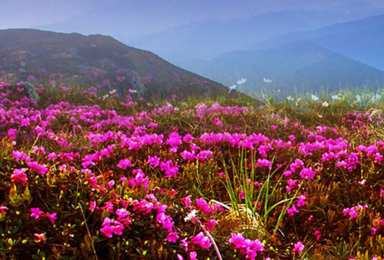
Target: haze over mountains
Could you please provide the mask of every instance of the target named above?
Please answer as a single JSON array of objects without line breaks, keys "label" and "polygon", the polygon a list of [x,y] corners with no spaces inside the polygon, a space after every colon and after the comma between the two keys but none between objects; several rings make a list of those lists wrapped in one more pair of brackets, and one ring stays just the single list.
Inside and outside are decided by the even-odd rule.
[{"label": "haze over mountains", "polygon": [[285,93],[315,91],[321,90],[336,91],[342,88],[355,87],[366,85],[376,87],[384,84],[384,72],[368,66],[344,56],[328,50],[312,42],[303,40],[289,43],[274,48],[263,50],[257,50],[237,51],[225,54],[208,61],[197,61],[184,65],[190,70],[220,82],[228,86],[235,84],[239,78],[246,78],[248,82],[241,88],[244,92],[252,94],[263,89],[276,90],[281,90]]},{"label": "haze over mountains", "polygon": [[379,1],[357,0],[322,0],[321,2],[312,0],[297,0],[293,1],[277,0],[245,0],[240,2],[228,0],[193,1],[177,0],[156,1],[152,0],[136,1],[131,0],[125,1],[113,0],[104,5],[97,1],[94,7],[79,14],[75,14],[62,21],[37,25],[33,25],[34,28],[60,32],[78,32],[86,35],[93,34],[100,34],[109,35],[130,46],[151,51],[165,59],[176,64],[182,61],[193,59],[208,59],[227,52],[245,48],[257,42],[279,35],[296,31],[314,30],[323,26],[367,17],[384,12],[383,5]]},{"label": "haze over mountains", "polygon": [[[320,88],[331,90],[335,90],[339,88],[368,86],[374,88],[384,85],[383,77],[384,61],[384,15],[380,15],[356,21],[328,26],[313,31],[292,33],[272,38],[253,45],[245,50],[241,50],[221,55],[210,60],[197,60],[183,63],[185,68],[228,85],[234,84],[240,78],[250,79],[245,88],[248,93],[263,88],[272,88],[290,91],[294,89],[303,90],[312,89],[316,90]],[[264,77],[273,80],[273,84],[264,82]]]},{"label": "haze over mountains", "polygon": [[[49,0],[35,1],[14,1],[6,0],[0,3],[0,14],[3,18],[0,24],[0,28],[27,27],[57,32],[108,35],[129,46],[150,51],[157,55],[131,48],[135,53],[134,57],[124,57],[125,51],[116,51],[116,44],[109,44],[97,51],[89,45],[77,45],[73,42],[65,46],[55,42],[63,49],[58,49],[54,46],[49,47],[48,56],[41,55],[33,59],[28,50],[22,54],[18,53],[3,61],[3,67],[10,69],[18,66],[8,64],[18,58],[28,57],[37,68],[43,67],[43,62],[55,70],[74,71],[81,67],[106,68],[111,71],[122,65],[131,73],[128,77],[132,78],[134,74],[145,77],[149,76],[170,82],[173,87],[182,79],[188,78],[187,82],[202,82],[206,80],[172,65],[161,59],[156,55],[176,65],[229,86],[242,78],[248,79],[242,88],[249,93],[265,88],[281,89],[289,92],[293,90],[323,89],[336,90],[340,88],[369,86],[374,87],[383,85],[384,55],[384,2],[380,0],[297,0],[293,1],[279,0],[245,0],[240,2],[229,0],[194,1],[182,0],[157,1],[153,0],[112,0],[107,2],[99,0],[92,1],[58,0],[57,3],[64,11],[56,14],[56,8],[43,8]],[[26,48],[30,39],[26,39],[26,46],[20,41],[14,46]],[[17,15],[18,19],[10,19]],[[58,61],[64,57],[63,63]]]},{"label": "haze over mountains", "polygon": [[346,23],[342,23],[324,27],[317,30],[287,34],[260,42],[250,47],[249,49],[266,49],[278,46],[289,42],[301,40],[309,40],[323,47],[362,62],[371,66],[384,70],[384,15],[379,15],[364,19]]}]

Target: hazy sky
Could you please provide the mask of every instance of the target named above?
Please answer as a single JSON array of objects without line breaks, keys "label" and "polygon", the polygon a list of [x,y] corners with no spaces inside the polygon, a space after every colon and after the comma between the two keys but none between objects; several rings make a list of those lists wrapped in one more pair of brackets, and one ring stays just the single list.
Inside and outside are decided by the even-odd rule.
[{"label": "hazy sky", "polygon": [[384,13],[384,0],[0,0],[0,29],[17,28],[32,28],[67,33],[76,32],[87,35],[92,34],[98,34],[109,35],[130,46],[151,51],[172,62],[194,58],[210,58],[226,52],[247,47],[255,43],[277,35],[303,30],[313,30],[329,24],[350,21]]},{"label": "hazy sky", "polygon": [[103,12],[105,8],[114,8],[117,10],[121,9],[120,15],[131,15],[135,17],[149,18],[153,15],[158,17],[161,13],[162,20],[166,20],[168,15],[169,22],[164,21],[164,27],[176,24],[186,24],[192,21],[199,21],[209,19],[220,19],[224,20],[247,16],[254,15],[270,11],[278,11],[290,9],[345,10],[345,12],[354,11],[357,9],[370,9],[384,6],[384,0],[107,0],[0,0],[0,29],[40,26],[65,21],[73,17],[82,16],[86,19],[88,15],[94,15],[103,16]]}]

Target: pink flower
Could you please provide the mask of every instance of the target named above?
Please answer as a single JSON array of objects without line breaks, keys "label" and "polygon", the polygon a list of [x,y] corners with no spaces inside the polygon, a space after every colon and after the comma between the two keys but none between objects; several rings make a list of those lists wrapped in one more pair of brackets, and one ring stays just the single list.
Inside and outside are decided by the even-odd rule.
[{"label": "pink flower", "polygon": [[46,217],[50,219],[51,223],[54,224],[54,223],[57,218],[57,213],[53,213],[51,214],[45,214]]},{"label": "pink flower", "polygon": [[15,140],[16,138],[17,129],[12,128],[8,130],[8,137],[11,139]]},{"label": "pink flower", "polygon": [[39,242],[45,242],[46,241],[46,237],[44,233],[39,233],[41,234],[35,233],[34,236],[36,236]]},{"label": "pink flower", "polygon": [[170,134],[168,140],[167,138],[166,144],[170,145],[171,147],[170,151],[173,152],[177,152],[178,146],[182,144],[181,136],[176,132],[174,132]]},{"label": "pink flower", "polygon": [[185,204],[185,206],[189,208],[191,205],[191,195],[189,195],[185,197],[180,200]]},{"label": "pink flower", "polygon": [[197,252],[196,251],[192,251],[191,253],[190,251],[190,260],[198,260],[197,257]]},{"label": "pink flower", "polygon": [[298,198],[297,206],[300,207],[304,206],[305,204],[306,197],[304,195],[300,195]]},{"label": "pink flower", "polygon": [[214,220],[206,221],[208,220],[204,221],[204,225],[206,228],[208,232],[210,232],[214,229],[216,224],[216,220],[212,219]]},{"label": "pink flower", "polygon": [[157,128],[158,126],[158,124],[154,122],[150,122],[148,125],[149,128]]},{"label": "pink flower", "polygon": [[34,219],[38,219],[44,212],[42,211],[38,208],[31,208],[31,212],[32,212],[30,216],[36,218]]},{"label": "pink flower", "polygon": [[102,225],[103,226],[100,230],[106,237],[111,238],[112,238],[113,234],[118,235],[122,235],[122,232],[124,228],[123,223],[122,225],[119,221],[115,221],[108,218],[105,218]]},{"label": "pink flower", "polygon": [[182,159],[193,161],[196,157],[194,153],[192,152],[190,152],[186,150],[184,150],[180,155],[184,158]]},{"label": "pink flower", "polygon": [[22,168],[24,169],[15,169],[12,174],[11,177],[12,182],[16,183],[20,183],[21,185],[26,186],[28,182],[28,179],[26,173],[25,175],[26,168]]},{"label": "pink flower", "polygon": [[28,154],[25,153],[20,151],[13,151],[13,156],[15,159],[17,161],[30,159],[28,155]]},{"label": "pink flower", "polygon": [[92,213],[95,209],[96,207],[96,202],[95,201],[91,201],[90,204],[89,209]]},{"label": "pink flower", "polygon": [[358,204],[358,205],[355,206],[350,208],[345,208],[343,211],[344,216],[349,215],[349,220],[354,219],[358,217],[359,213],[361,213],[363,210],[368,208],[368,206],[366,205],[363,206]]},{"label": "pink flower", "polygon": [[257,255],[257,252],[262,252],[265,245],[262,243],[257,239],[255,240],[245,239],[242,234],[238,233],[232,233],[230,238],[229,241],[231,244],[234,244],[236,248],[240,250],[241,253],[246,255],[246,259],[255,259]]},{"label": "pink flower", "polygon": [[303,251],[305,247],[301,241],[297,242],[294,246],[293,253],[298,252],[296,253],[302,254],[302,250]]},{"label": "pink flower", "polygon": [[190,242],[186,240],[188,239],[187,238],[183,238],[185,239],[182,239],[180,245],[184,247],[186,253],[188,250],[188,246]]},{"label": "pink flower", "polygon": [[208,205],[208,203],[202,198],[198,198],[200,199],[196,199],[197,208],[201,211],[208,214],[214,213],[213,212],[212,208]]},{"label": "pink flower", "polygon": [[319,240],[321,237],[322,236],[319,230],[317,230],[314,232],[314,236],[315,235],[317,240]]},{"label": "pink flower", "polygon": [[213,154],[212,152],[207,150],[205,150],[201,151],[197,156],[197,159],[201,161],[204,161],[208,159],[212,158]]},{"label": "pink flower", "polygon": [[258,159],[257,161],[257,165],[261,167],[268,167],[266,168],[270,169],[272,168],[272,164],[269,160],[265,159]]},{"label": "pink flower", "polygon": [[0,214],[5,214],[5,213],[8,209],[8,207],[4,206],[0,206]]},{"label": "pink flower", "polygon": [[183,137],[183,141],[186,143],[189,143],[195,139],[191,134],[187,134]]},{"label": "pink flower", "polygon": [[167,215],[162,212],[157,215],[156,220],[157,222],[162,224],[164,229],[168,230],[168,232],[172,232],[172,231],[174,224],[172,217],[171,217]]},{"label": "pink flower", "polygon": [[300,175],[303,179],[313,179],[315,175],[315,172],[311,169],[313,168],[305,168],[301,170]]},{"label": "pink flower", "polygon": [[290,191],[294,189],[297,184],[297,180],[295,180],[289,179],[288,181],[288,185],[286,187],[287,191]]},{"label": "pink flower", "polygon": [[121,159],[117,166],[120,168],[123,168],[121,169],[125,170],[129,167],[131,167],[131,161],[128,159],[123,159],[122,161]]},{"label": "pink flower", "polygon": [[51,153],[49,153],[47,157],[48,157],[49,160],[53,160],[52,161],[57,159],[57,155],[53,152]]},{"label": "pink flower", "polygon": [[168,160],[167,162],[162,162],[160,165],[161,170],[164,171],[167,178],[171,178],[175,177],[179,170],[177,163],[178,162],[174,163],[173,162],[172,160]]},{"label": "pink flower", "polygon": [[123,208],[121,209],[116,210],[116,212],[115,212],[118,217],[118,221],[119,221],[123,222],[126,227],[128,227],[131,223],[132,222],[130,218],[131,214],[129,211]]},{"label": "pink flower", "polygon": [[171,243],[175,243],[179,238],[179,237],[177,233],[178,232],[170,232],[167,237],[167,241]]},{"label": "pink flower", "polygon": [[291,216],[295,215],[293,214],[300,212],[296,209],[295,205],[291,205],[293,206],[287,210],[287,213]]},{"label": "pink flower", "polygon": [[116,181],[112,180],[108,182],[108,188],[110,189],[114,186],[115,182]]},{"label": "pink flower", "polygon": [[160,162],[160,159],[156,156],[150,157],[152,156],[148,156],[147,163],[153,167],[155,167],[159,166]]},{"label": "pink flower", "polygon": [[223,124],[220,120],[219,118],[214,118],[214,122],[213,120],[214,125],[219,126],[217,127],[222,127],[223,125]]},{"label": "pink flower", "polygon": [[209,248],[211,247],[211,243],[209,238],[202,233],[204,232],[200,232],[200,233],[193,238],[192,238],[191,242],[202,247],[203,248]]}]

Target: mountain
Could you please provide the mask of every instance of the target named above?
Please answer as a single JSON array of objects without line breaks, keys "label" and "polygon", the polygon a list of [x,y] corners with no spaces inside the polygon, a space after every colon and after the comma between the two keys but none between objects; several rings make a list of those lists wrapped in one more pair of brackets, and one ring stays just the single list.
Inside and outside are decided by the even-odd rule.
[{"label": "mountain", "polygon": [[142,37],[132,41],[128,41],[130,45],[155,52],[169,60],[177,64],[184,61],[194,59],[209,59],[230,51],[238,50],[247,48],[250,44],[289,32],[316,29],[325,25],[348,20],[348,15],[335,12],[307,11],[286,11],[282,12],[272,12],[247,18],[235,19],[228,21],[208,21],[187,25]]},{"label": "mountain", "polygon": [[384,84],[384,72],[373,68],[339,54],[335,53],[309,41],[303,40],[286,44],[273,48],[265,50],[257,50],[237,51],[228,53],[215,58],[209,61],[197,61],[185,64],[185,67],[195,72],[220,82],[229,86],[235,84],[241,77],[248,80],[242,87],[243,91],[251,94],[262,89],[276,90],[280,89],[282,92],[289,93],[293,91],[318,91],[321,89],[325,89],[329,91],[334,91],[344,87],[355,87],[367,85],[373,87]]},{"label": "mountain", "polygon": [[102,82],[112,88],[123,90],[129,88],[135,88],[141,92],[150,95],[168,96],[174,94],[199,94],[228,92],[224,86],[172,65],[151,52],[141,50],[129,47],[111,37],[98,35],[85,36],[75,33],[67,34],[25,29],[16,29],[12,30],[0,30],[0,69],[8,75],[14,75],[22,78],[32,74],[39,78],[42,74],[63,73],[68,78],[77,82],[96,84],[95,82]]},{"label": "mountain", "polygon": [[260,49],[267,49],[291,42],[301,40],[309,40],[323,47],[351,58],[376,68],[384,70],[384,40],[384,13],[383,15],[373,16],[368,18],[345,23],[341,23],[325,27],[312,31],[291,33],[269,39],[255,44],[248,48],[253,50]]},{"label": "mountain", "polygon": [[193,59],[209,59],[228,52],[245,48],[253,44],[279,35],[297,31],[313,30],[331,24],[359,19],[376,14],[381,9],[376,4],[372,4],[365,0],[330,0],[314,1],[302,0],[288,1],[274,0],[270,1],[260,0],[245,0],[240,2],[229,0],[196,0],[192,1],[184,0],[169,0],[163,1],[145,0],[119,1],[115,0],[101,6],[96,4],[93,9],[61,21],[33,27],[37,29],[68,33],[75,32],[87,35],[92,34],[103,34],[111,36],[127,45],[153,52],[177,65],[182,61]]}]

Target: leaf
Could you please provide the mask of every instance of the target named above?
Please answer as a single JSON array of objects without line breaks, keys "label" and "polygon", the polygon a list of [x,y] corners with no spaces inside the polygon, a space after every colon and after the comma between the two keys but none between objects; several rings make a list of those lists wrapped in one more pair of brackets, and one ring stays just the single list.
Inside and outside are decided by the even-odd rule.
[{"label": "leaf", "polygon": [[17,207],[21,205],[23,200],[22,199],[20,195],[18,195],[17,191],[13,188],[15,187],[11,187],[9,196],[10,204],[13,206]]},{"label": "leaf", "polygon": [[27,201],[29,205],[32,201],[33,200],[29,189],[28,186],[27,186],[22,196],[23,201]]}]

